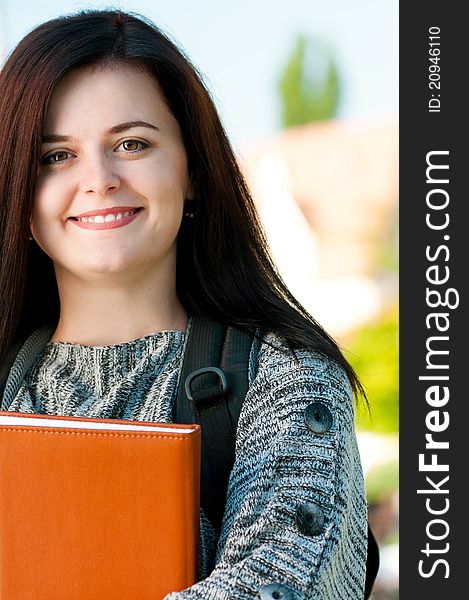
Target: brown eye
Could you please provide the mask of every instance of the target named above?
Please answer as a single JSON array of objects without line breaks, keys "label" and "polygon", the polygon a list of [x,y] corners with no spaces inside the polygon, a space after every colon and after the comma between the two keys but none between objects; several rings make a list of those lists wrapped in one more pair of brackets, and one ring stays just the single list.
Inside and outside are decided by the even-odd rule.
[{"label": "brown eye", "polygon": [[127,152],[135,152],[143,149],[147,147],[147,144],[138,140],[130,139],[129,140],[125,140],[121,145],[123,149]]},{"label": "brown eye", "polygon": [[47,155],[42,159],[42,163],[45,164],[56,164],[65,161],[69,157],[69,153],[65,151],[58,151]]}]

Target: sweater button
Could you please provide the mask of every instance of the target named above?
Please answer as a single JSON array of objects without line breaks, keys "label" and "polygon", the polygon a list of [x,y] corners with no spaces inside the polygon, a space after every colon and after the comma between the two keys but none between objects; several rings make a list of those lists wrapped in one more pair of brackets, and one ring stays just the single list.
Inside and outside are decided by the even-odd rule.
[{"label": "sweater button", "polygon": [[332,427],[332,416],[330,410],[323,403],[315,402],[308,405],[304,412],[305,423],[310,430],[315,433],[320,435],[325,433]]},{"label": "sweater button", "polygon": [[284,585],[275,583],[264,586],[259,589],[259,598],[262,600],[296,600],[297,598],[295,593],[291,589]]},{"label": "sweater button", "polygon": [[300,532],[308,536],[314,536],[318,535],[323,531],[324,525],[324,514],[320,507],[316,503],[308,502],[310,503],[305,503],[298,506],[296,512],[296,523]]}]

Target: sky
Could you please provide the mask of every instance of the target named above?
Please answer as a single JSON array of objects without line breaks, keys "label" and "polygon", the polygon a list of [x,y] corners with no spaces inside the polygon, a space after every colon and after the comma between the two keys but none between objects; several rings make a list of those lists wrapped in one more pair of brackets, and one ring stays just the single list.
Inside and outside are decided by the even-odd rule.
[{"label": "sky", "polygon": [[151,19],[183,47],[190,59],[203,74],[216,103],[228,134],[234,146],[240,150],[281,130],[278,84],[280,73],[292,49],[296,36],[301,33],[313,36],[334,53],[342,86],[338,117],[343,119],[370,120],[397,118],[398,108],[398,0],[287,0],[196,0],[159,0],[102,2],[79,2],[71,0],[49,0],[45,2],[29,0],[0,0],[0,39],[5,53],[9,53],[24,35],[41,22],[60,15],[90,8],[118,8],[139,13]]}]

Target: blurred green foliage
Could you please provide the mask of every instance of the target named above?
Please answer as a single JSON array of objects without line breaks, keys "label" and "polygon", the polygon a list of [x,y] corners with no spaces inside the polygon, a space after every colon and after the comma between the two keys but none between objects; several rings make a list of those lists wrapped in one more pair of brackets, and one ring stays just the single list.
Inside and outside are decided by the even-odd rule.
[{"label": "blurred green foliage", "polygon": [[367,499],[369,503],[374,503],[378,502],[384,497],[391,495],[394,491],[398,489],[399,483],[399,465],[398,460],[394,460],[373,467],[367,475],[366,480]]},{"label": "blurred green foliage", "polygon": [[379,269],[382,274],[391,273],[398,273],[399,267],[399,225],[398,202],[396,198],[394,211],[389,220],[389,226],[387,234],[382,241],[381,249],[379,257]]},{"label": "blurred green foliage", "polygon": [[318,42],[303,35],[298,35],[293,51],[284,68],[280,78],[280,89],[282,104],[282,127],[289,127],[332,118],[336,114],[338,105],[340,87],[338,74],[335,62],[331,54]]},{"label": "blurred green foliage", "polygon": [[345,352],[347,358],[355,370],[365,389],[370,406],[370,413],[363,407],[359,408],[357,416],[357,428],[382,433],[397,433],[399,429],[399,387],[398,340],[398,311],[397,306],[375,322],[362,327],[349,338]]}]

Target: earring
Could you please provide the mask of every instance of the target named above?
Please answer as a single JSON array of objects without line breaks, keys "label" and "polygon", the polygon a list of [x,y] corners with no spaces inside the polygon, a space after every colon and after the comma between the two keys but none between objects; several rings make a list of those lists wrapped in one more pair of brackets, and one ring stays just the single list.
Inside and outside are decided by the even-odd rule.
[{"label": "earring", "polygon": [[196,211],[195,209],[196,205],[195,201],[186,199],[184,206],[184,208],[183,217],[188,218],[192,218],[196,215]]}]

